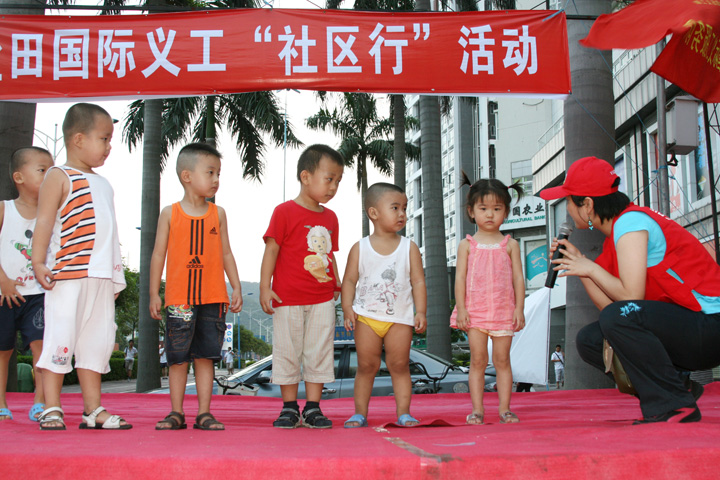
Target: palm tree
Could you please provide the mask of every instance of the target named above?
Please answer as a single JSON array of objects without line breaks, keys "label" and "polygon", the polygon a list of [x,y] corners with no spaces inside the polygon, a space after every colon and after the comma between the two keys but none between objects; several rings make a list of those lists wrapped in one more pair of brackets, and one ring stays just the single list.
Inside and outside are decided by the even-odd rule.
[{"label": "palm tree", "polygon": [[[595,156],[613,160],[615,151],[614,140],[605,132],[614,132],[614,103],[612,73],[608,65],[612,65],[610,51],[589,51],[579,46],[578,41],[586,36],[592,20],[568,20],[569,50],[573,93],[564,103],[564,127],[566,168],[577,159],[587,156]],[[578,330],[597,319],[597,311],[577,277],[569,277],[566,288],[566,355],[565,359],[566,383],[569,388],[597,388],[609,386],[607,378],[594,368],[583,362],[574,347]],[[582,252],[600,252],[604,236],[596,231],[580,230],[573,233],[573,242]],[[578,9],[569,13],[592,16],[611,12],[611,3],[604,0],[575,0],[574,7]]]},{"label": "palm tree", "polygon": [[[247,93],[197,97],[175,98],[162,100],[162,123],[160,141],[161,170],[163,168],[170,150],[188,138],[196,142],[216,143],[216,131],[224,126],[232,137],[244,168],[244,178],[261,181],[265,166],[263,155],[266,151],[267,145],[264,135],[270,135],[271,141],[277,146],[283,145],[285,138],[284,113],[280,110],[276,96],[273,92],[252,92]],[[139,100],[131,103],[125,121],[122,136],[132,150],[143,138],[146,100]],[[296,147],[302,144],[295,135],[290,123],[287,128],[287,144]]]},{"label": "palm tree", "polygon": [[[392,171],[392,161],[394,153],[393,141],[389,139],[393,126],[391,119],[378,117],[375,96],[367,93],[342,93],[341,106],[331,111],[323,107],[318,113],[306,119],[306,124],[310,129],[323,130],[328,128],[342,140],[338,150],[345,159],[348,165],[355,165],[357,173],[357,186],[361,193],[361,202],[363,207],[368,186],[367,177],[368,161],[383,174],[390,175]],[[405,143],[405,153],[412,158],[418,158],[417,146]],[[369,220],[363,212],[363,236],[369,235]]]}]

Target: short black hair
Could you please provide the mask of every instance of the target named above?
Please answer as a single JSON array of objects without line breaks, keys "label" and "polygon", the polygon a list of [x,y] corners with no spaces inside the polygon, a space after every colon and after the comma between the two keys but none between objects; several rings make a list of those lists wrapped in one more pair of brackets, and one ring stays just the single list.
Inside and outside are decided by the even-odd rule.
[{"label": "short black hair", "polygon": [[65,116],[62,126],[62,130],[64,138],[66,144],[75,133],[87,133],[93,129],[97,117],[103,115],[112,120],[112,118],[106,110],[98,105],[89,103],[77,103],[69,108]]},{"label": "short black hair", "polygon": [[20,170],[27,162],[29,153],[34,152],[48,155],[52,159],[52,154],[47,150],[43,148],[34,146],[27,146],[25,147],[21,147],[15,150],[11,155],[9,167],[10,174],[11,176],[16,172]]},{"label": "short black hair", "polygon": [[[625,210],[631,202],[627,195],[619,191],[603,196],[593,197],[570,195],[574,204],[579,207],[582,206],[585,198],[590,198],[593,200],[594,210],[601,220],[610,220],[618,216],[621,212]],[[617,177],[612,186],[614,187],[618,186],[621,178]]]},{"label": "short black hair", "polygon": [[182,171],[186,170],[193,171],[196,165],[199,155],[212,155],[222,160],[222,155],[214,146],[204,143],[191,143],[183,146],[178,154],[176,166],[176,172],[179,178]]},{"label": "short black hair", "polygon": [[322,157],[325,156],[333,162],[341,166],[345,167],[345,161],[342,155],[334,149],[324,144],[315,144],[306,148],[299,157],[297,167],[297,178],[300,182],[302,171],[307,171],[312,174],[314,173],[318,166]]},{"label": "short black hair", "polygon": [[366,212],[372,207],[376,206],[381,197],[387,193],[392,192],[405,194],[404,190],[397,185],[384,182],[379,182],[370,186],[366,192],[364,206]]}]

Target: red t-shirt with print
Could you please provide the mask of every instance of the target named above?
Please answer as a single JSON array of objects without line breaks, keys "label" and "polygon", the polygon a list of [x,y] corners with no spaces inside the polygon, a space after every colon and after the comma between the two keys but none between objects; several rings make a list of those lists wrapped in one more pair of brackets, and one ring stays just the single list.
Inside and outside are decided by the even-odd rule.
[{"label": "red t-shirt with print", "polygon": [[280,248],[273,274],[272,288],[282,301],[281,305],[273,300],[273,307],[283,306],[312,305],[326,302],[333,299],[337,283],[333,266],[334,259],[333,252],[338,251],[338,221],[334,212],[327,208],[320,212],[309,210],[297,204],[293,199],[277,206],[274,211],[268,228],[263,239],[273,238]]}]

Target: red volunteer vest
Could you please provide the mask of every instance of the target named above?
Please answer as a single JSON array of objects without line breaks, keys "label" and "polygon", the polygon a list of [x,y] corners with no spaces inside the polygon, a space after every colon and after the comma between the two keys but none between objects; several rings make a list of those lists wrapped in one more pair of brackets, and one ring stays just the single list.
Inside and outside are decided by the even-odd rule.
[{"label": "red volunteer vest", "polygon": [[[632,204],[621,213],[621,215],[631,211],[638,211],[649,215],[661,228],[666,240],[666,253],[660,264],[647,268],[645,299],[677,304],[693,311],[700,311],[701,307],[692,292],[693,290],[703,296],[715,297],[720,296],[720,267],[713,259],[709,253],[695,237],[674,221],[646,207],[639,207]],[[618,276],[617,256],[613,239],[614,227],[613,223],[613,233],[604,241],[603,250],[596,262],[616,277]],[[667,271],[671,270],[683,280],[681,282]]]}]

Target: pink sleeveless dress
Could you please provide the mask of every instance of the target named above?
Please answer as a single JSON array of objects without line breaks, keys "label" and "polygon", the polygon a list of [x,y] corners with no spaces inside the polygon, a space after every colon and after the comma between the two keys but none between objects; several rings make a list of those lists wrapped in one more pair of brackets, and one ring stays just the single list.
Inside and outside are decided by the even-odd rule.
[{"label": "pink sleeveless dress", "polygon": [[[506,236],[499,244],[489,245],[478,244],[472,236],[466,235],[471,247],[468,257],[466,285],[466,306],[470,319],[470,328],[477,328],[491,335],[500,336],[513,335],[513,315],[515,307],[515,298],[512,280],[512,265],[510,257],[507,252],[507,246],[510,236]],[[457,306],[452,313],[450,323],[451,327],[456,328]]]}]

